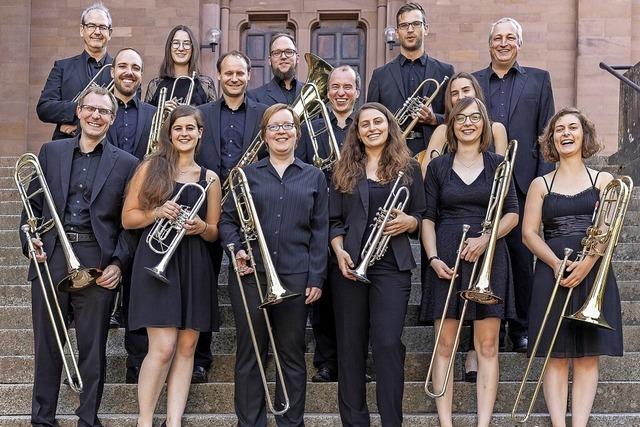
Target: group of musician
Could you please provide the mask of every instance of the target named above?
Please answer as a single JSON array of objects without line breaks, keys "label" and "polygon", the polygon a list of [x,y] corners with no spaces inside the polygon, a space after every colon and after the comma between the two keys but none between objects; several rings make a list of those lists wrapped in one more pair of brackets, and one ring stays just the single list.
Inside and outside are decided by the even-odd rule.
[{"label": "group of musician", "polygon": [[[304,86],[295,74],[300,56],[292,36],[278,33],[270,40],[269,57],[273,80],[250,92],[251,60],[241,51],[222,52],[217,62],[217,84],[198,70],[199,44],[190,27],[178,25],[169,32],[158,76],[150,80],[142,100],[143,57],[131,46],[110,55],[106,50],[114,28],[107,8],[99,2],[83,10],[79,28],[85,46],[82,54],[55,62],[36,107],[40,120],[56,125],[52,141],[43,144],[38,157],[53,200],[52,207],[40,193],[32,198],[35,215],[46,220],[57,214],[81,264],[102,270],[94,285],[74,292],[56,292],[65,318],[75,326],[83,387],[77,412],[79,426],[101,426],[98,416],[106,374],[106,343],[116,291],[122,290],[125,323],[126,383],[138,383],[138,426],[150,427],[166,382],[166,427],[180,426],[191,383],[207,382],[212,362],[212,333],[220,329],[217,286],[224,252],[230,257],[228,290],[235,323],[235,408],[239,426],[267,426],[267,412],[273,412],[278,426],[303,426],[307,380],[305,331],[310,311],[315,343],[313,382],[338,381],[338,408],[344,426],[370,426],[367,392],[369,348],[373,357],[377,406],[383,426],[402,426],[406,350],[402,337],[416,264],[410,241],[421,242],[422,290],[419,320],[442,332],[433,359],[433,389],[447,390],[435,400],[441,426],[452,426],[454,376],[446,374],[450,358],[456,351],[458,325],[472,326],[463,380],[477,383],[477,426],[490,426],[499,380],[498,352],[505,350],[505,330],[514,352],[530,352],[567,246],[578,252],[602,190],[614,177],[586,166],[584,161],[601,149],[594,125],[579,109],[565,108],[555,114],[549,72],[517,63],[523,43],[523,28],[513,18],[501,18],[489,30],[490,65],[473,73],[461,72],[427,54],[423,43],[430,27],[425,10],[417,3],[405,3],[395,15],[400,54],[373,72],[363,106],[355,108],[363,89],[359,73],[352,66],[336,64],[327,80],[328,117],[311,119],[314,128],[331,128],[316,138],[292,107]],[[544,395],[553,426],[565,426],[571,366],[572,426],[587,426],[598,383],[598,355],[622,356],[620,301],[612,272],[605,293],[606,314],[614,331],[564,321],[544,379]],[[31,425],[55,426],[62,365],[40,286],[32,286],[35,367]],[[513,177],[506,191],[493,252],[491,288],[500,304],[468,304],[454,293],[445,311],[448,285],[462,292],[490,243],[490,233],[482,232],[496,172],[511,149]],[[591,254],[568,264],[560,293],[576,287],[570,306],[577,310],[587,296],[600,258]],[[406,135],[394,115],[427,77],[444,84],[431,104],[420,108],[417,125]],[[48,262],[54,284],[68,274],[64,248],[55,232],[32,238],[37,262]],[[153,249],[154,225],[179,223],[184,231],[160,278],[149,271],[166,257]],[[387,245],[360,269],[383,205],[390,211],[379,236]],[[264,383],[264,368],[270,351],[281,367],[272,399]],[[260,308],[274,275],[287,293],[280,303]],[[152,154],[147,147],[158,104],[166,111]],[[263,143],[245,167],[236,167],[258,137]],[[431,95],[435,85],[425,85],[418,95]],[[198,210],[184,222],[185,206]],[[317,161],[333,155],[338,159],[330,165]],[[552,309],[559,316],[562,308],[559,302]],[[32,263],[28,279],[36,280]],[[334,154],[330,134],[339,148]],[[103,88],[113,79],[113,91]]]}]

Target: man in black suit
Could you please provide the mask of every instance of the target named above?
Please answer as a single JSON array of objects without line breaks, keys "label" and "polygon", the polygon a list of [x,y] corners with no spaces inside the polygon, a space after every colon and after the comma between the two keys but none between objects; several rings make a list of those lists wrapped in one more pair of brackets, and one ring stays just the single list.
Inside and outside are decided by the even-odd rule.
[{"label": "man in black suit", "polygon": [[[73,306],[79,358],[79,369],[84,384],[76,414],[79,418],[78,426],[102,426],[97,416],[101,400],[106,372],[106,346],[112,301],[123,270],[129,265],[131,257],[129,237],[121,228],[121,213],[125,188],[135,169],[137,161],[133,156],[104,141],[117,109],[115,98],[103,88],[93,86],[80,98],[76,110],[81,131],[77,137],[45,143],[42,147],[39,158],[56,210],[74,252],[83,266],[97,268],[103,271],[95,284],[71,293],[57,292],[63,315]],[[33,426],[54,426],[62,366],[40,286],[33,284],[32,289],[32,315],[34,334],[35,367],[31,421]],[[68,274],[67,263],[57,233],[49,232],[42,234],[42,240],[33,239],[39,261],[48,260],[53,282],[57,283]],[[53,215],[40,193],[31,199],[34,215],[48,221]],[[32,263],[29,273],[29,280],[35,280],[35,271]],[[26,255],[26,237],[21,235],[23,247]],[[26,213],[23,211],[21,225],[26,223]]]},{"label": "man in black suit", "polygon": [[[220,56],[217,63],[219,85],[222,95],[218,100],[199,106],[204,118],[204,131],[196,160],[198,164],[218,174],[222,183],[226,181],[230,171],[238,162],[259,132],[260,122],[266,106],[258,103],[245,95],[250,77],[251,61],[243,52],[232,51]],[[211,366],[212,358],[210,347],[211,343],[211,333],[200,333],[199,341],[196,349],[192,382],[207,382],[207,372]],[[219,275],[223,251],[219,242],[212,242],[210,247],[215,273]]]},{"label": "man in black suit", "polygon": [[[81,16],[80,34],[84,42],[84,50],[81,54],[68,58],[55,61],[40,96],[36,109],[39,119],[44,122],[57,124],[51,139],[68,138],[75,135],[78,130],[78,118],[76,114],[76,103],[72,101],[87,85],[102,67],[111,63],[112,59],[107,52],[107,46],[112,34],[112,21],[108,9],[99,2],[84,10]],[[96,84],[105,86],[112,80],[106,69],[97,77]]]},{"label": "man in black suit", "polygon": [[247,95],[259,103],[270,106],[276,103],[283,103],[291,106],[301,90],[303,84],[296,79],[296,71],[299,57],[293,37],[285,33],[278,33],[271,38],[269,50],[269,61],[273,76],[272,80],[262,86],[252,90]]},{"label": "man in black suit", "polygon": [[[520,208],[520,218],[523,217],[526,196],[531,180],[552,170],[553,166],[543,160],[537,139],[554,113],[554,102],[549,72],[531,67],[523,67],[517,63],[517,56],[523,41],[521,24],[511,18],[502,18],[492,25],[489,38],[491,64],[486,68],[473,73],[479,82],[485,97],[491,120],[501,122],[506,128],[509,140],[515,139],[519,142],[515,161],[514,176]],[[527,350],[528,338],[527,329],[528,311],[533,275],[533,255],[522,243],[521,222],[507,237],[514,277],[515,296],[518,319],[509,321],[509,335],[512,342],[514,351],[523,352]]]},{"label": "man in black suit", "polygon": [[[401,48],[400,54],[389,63],[374,70],[369,86],[367,97],[367,102],[378,102],[384,105],[392,112],[396,112],[413,93],[424,79],[431,78],[441,83],[445,76],[453,76],[454,70],[452,65],[445,63],[427,55],[424,48],[424,38],[428,33],[429,27],[424,9],[418,3],[407,3],[400,8],[396,14],[397,32]],[[422,109],[418,124],[407,137],[407,144],[414,155],[426,149],[429,140],[436,126],[444,122],[444,90],[441,90],[430,106]],[[421,96],[430,96],[435,88],[433,84],[425,84],[421,92]]]}]

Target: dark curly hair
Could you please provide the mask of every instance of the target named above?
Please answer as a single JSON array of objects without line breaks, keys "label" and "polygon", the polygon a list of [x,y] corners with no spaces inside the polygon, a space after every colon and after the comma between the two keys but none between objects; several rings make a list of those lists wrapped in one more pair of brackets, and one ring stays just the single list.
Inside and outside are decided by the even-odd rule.
[{"label": "dark curly hair", "polygon": [[549,121],[542,134],[538,139],[543,156],[546,161],[551,163],[555,163],[559,161],[559,155],[555,147],[554,140],[554,129],[559,119],[564,116],[570,114],[576,116],[579,120],[581,124],[583,133],[582,152],[582,158],[586,159],[592,156],[601,150],[602,146],[596,132],[595,125],[582,111],[575,107],[565,107],[556,113]]}]

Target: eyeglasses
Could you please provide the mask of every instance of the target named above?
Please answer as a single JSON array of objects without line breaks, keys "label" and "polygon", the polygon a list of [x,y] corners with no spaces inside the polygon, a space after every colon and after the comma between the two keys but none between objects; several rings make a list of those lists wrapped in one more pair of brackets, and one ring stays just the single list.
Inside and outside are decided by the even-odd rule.
[{"label": "eyeglasses", "polygon": [[286,58],[290,58],[297,53],[296,50],[292,49],[286,49],[282,50],[278,49],[279,50],[274,50],[269,53],[273,57],[281,57],[283,53],[285,57]]},{"label": "eyeglasses", "polygon": [[469,119],[471,123],[478,123],[482,118],[482,117],[481,113],[473,113],[469,115],[461,114],[457,114],[455,117],[455,122],[458,124],[463,124],[466,122],[467,118]]},{"label": "eyeglasses", "polygon": [[192,42],[187,40],[183,41],[177,40],[173,40],[171,43],[171,47],[176,50],[180,48],[181,47],[181,45],[184,50],[188,50],[192,49]]},{"label": "eyeglasses", "polygon": [[413,22],[406,22],[398,24],[398,29],[401,30],[406,31],[411,27],[415,29],[420,28],[424,25],[424,21],[415,21]]},{"label": "eyeglasses", "polygon": [[113,29],[109,26],[103,25],[98,25],[93,23],[89,23],[87,24],[83,24],[81,25],[91,33],[95,32],[97,28],[101,33],[105,33]]},{"label": "eyeglasses", "polygon": [[288,131],[294,129],[295,125],[294,123],[289,122],[287,123],[277,124],[273,124],[267,125],[266,129],[272,132],[276,132],[282,129],[286,131]]},{"label": "eyeglasses", "polygon": [[81,104],[80,109],[89,113],[89,114],[93,114],[97,111],[102,116],[108,116],[113,114],[113,111],[109,109],[105,108],[100,108],[90,105],[82,105]]}]

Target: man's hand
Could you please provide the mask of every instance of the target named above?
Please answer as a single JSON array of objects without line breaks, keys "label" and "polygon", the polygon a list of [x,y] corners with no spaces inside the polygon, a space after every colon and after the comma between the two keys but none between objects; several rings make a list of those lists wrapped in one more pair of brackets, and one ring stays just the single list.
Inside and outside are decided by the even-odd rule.
[{"label": "man's hand", "polygon": [[77,125],[73,124],[61,124],[60,129],[61,132],[69,135],[74,136],[76,131],[77,131]]},{"label": "man's hand", "polygon": [[96,279],[96,284],[106,289],[113,289],[117,287],[120,282],[121,278],[121,271],[119,267],[115,264],[111,264],[104,269],[101,276]]},{"label": "man's hand", "polygon": [[305,304],[310,304],[316,301],[321,297],[322,293],[322,289],[317,287],[309,287],[307,288],[306,289],[305,295],[306,297]]},{"label": "man's hand", "polygon": [[423,106],[419,113],[419,123],[430,125],[437,125],[437,119],[435,115],[431,106],[431,105],[427,106]]},{"label": "man's hand", "polygon": [[248,274],[253,273],[253,268],[248,265],[248,261],[250,261],[250,258],[244,249],[240,249],[235,255],[237,265],[240,276],[244,276]]}]

